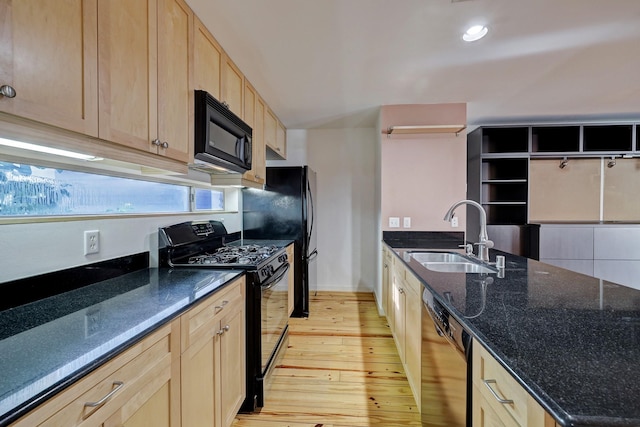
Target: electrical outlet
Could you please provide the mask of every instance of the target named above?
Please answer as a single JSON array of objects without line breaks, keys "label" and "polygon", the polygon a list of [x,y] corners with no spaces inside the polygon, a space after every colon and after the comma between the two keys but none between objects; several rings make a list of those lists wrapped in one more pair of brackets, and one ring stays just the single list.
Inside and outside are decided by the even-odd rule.
[{"label": "electrical outlet", "polygon": [[459,226],[458,219],[458,217],[454,216],[451,220],[451,226],[455,228]]},{"label": "electrical outlet", "polygon": [[84,231],[84,254],[87,255],[92,254],[99,253],[100,249],[100,237],[99,230]]},{"label": "electrical outlet", "polygon": [[411,228],[411,218],[409,217],[404,217],[403,220],[403,227],[406,228]]},{"label": "electrical outlet", "polygon": [[398,217],[389,217],[389,227],[392,228],[399,228],[400,226],[400,218]]}]

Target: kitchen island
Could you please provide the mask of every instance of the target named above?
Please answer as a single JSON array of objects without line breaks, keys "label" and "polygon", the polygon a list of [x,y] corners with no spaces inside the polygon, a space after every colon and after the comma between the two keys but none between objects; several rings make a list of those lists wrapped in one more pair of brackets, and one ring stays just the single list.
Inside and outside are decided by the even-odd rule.
[{"label": "kitchen island", "polygon": [[0,382],[0,426],[5,426],[107,363],[152,333],[244,275],[242,270],[177,269],[146,268],[0,312],[0,371],[2,375]]},{"label": "kitchen island", "polygon": [[640,291],[611,283],[529,259],[493,250],[489,253],[492,261],[497,254],[507,258],[504,274],[491,273],[479,274],[432,272],[410,256],[412,252],[431,250],[426,244],[423,250],[412,244],[410,249],[402,248],[402,242],[394,241],[390,244],[385,240],[386,245],[437,299],[473,336],[561,426],[640,426],[640,385],[637,380],[640,376]]}]

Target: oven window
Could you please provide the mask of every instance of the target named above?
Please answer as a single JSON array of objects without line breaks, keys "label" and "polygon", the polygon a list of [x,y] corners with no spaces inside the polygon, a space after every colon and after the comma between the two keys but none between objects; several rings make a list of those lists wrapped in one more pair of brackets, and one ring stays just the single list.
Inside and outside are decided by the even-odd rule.
[{"label": "oven window", "polygon": [[261,319],[262,327],[261,336],[262,358],[262,371],[264,372],[269,361],[276,348],[288,321],[288,279],[289,271],[274,286],[267,290],[262,290],[261,305]]}]

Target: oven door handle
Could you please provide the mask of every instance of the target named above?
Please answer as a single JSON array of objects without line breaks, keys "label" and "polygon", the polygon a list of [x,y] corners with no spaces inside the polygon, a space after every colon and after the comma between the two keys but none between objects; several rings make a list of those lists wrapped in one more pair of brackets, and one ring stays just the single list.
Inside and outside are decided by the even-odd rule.
[{"label": "oven door handle", "polygon": [[[279,267],[275,274],[269,280],[263,284],[261,284],[261,290],[265,291],[270,289],[274,287],[287,273],[291,264],[287,263],[280,267]],[[282,270],[282,272],[278,271]]]}]

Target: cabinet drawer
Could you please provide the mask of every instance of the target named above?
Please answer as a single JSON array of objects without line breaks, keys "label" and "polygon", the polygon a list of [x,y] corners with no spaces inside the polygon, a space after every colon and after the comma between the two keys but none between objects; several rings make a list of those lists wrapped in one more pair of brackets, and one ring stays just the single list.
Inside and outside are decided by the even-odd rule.
[{"label": "cabinet drawer", "polygon": [[242,300],[245,278],[241,277],[222,290],[217,292],[181,316],[181,352],[183,352],[193,343],[202,338],[213,335],[219,317],[225,314],[228,309],[237,303]]},{"label": "cabinet drawer", "polygon": [[176,333],[179,333],[178,323],[173,323],[164,327],[103,366],[12,425],[12,427],[51,426],[93,426],[102,424],[107,418],[124,405],[151,381],[170,377],[172,360],[171,347],[171,331],[174,324]]},{"label": "cabinet drawer", "polygon": [[[481,345],[474,341],[473,356],[473,383],[482,396],[500,418],[505,425],[514,425],[527,426],[527,414],[528,394],[516,381]],[[502,404],[499,399],[504,401]],[[511,421],[515,420],[516,424]]]},{"label": "cabinet drawer", "polygon": [[515,420],[509,418],[510,423],[506,424],[497,414],[490,403],[485,398],[478,387],[474,385],[473,394],[473,421],[472,425],[475,427],[519,427]]}]

